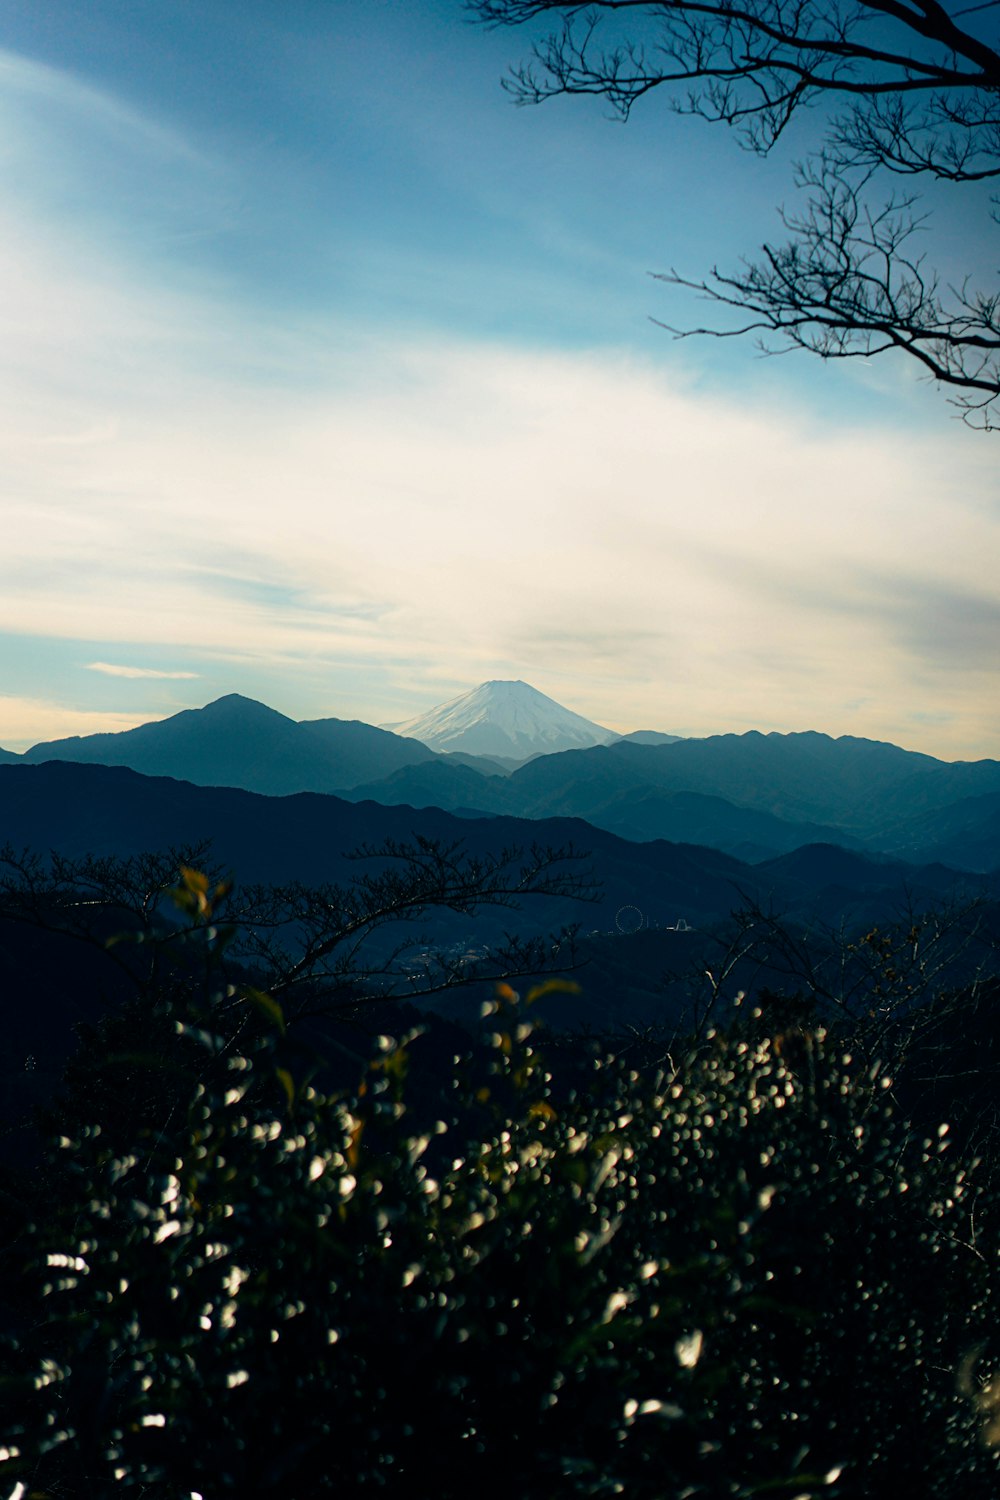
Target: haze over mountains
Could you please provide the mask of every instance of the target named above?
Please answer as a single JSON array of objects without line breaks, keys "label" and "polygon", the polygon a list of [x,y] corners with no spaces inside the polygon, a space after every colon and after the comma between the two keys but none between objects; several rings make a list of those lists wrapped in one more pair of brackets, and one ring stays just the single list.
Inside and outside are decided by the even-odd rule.
[{"label": "haze over mountains", "polygon": [[[583,903],[562,894],[529,897],[516,908],[484,906],[469,913],[439,905],[422,912],[417,922],[391,924],[368,935],[367,956],[393,960],[404,996],[409,983],[408,954],[419,960],[428,947],[466,965],[514,930],[524,939],[542,939],[574,924],[581,930],[569,956],[579,967],[582,995],[541,1003],[551,1025],[605,1029],[616,1024],[665,1024],[691,1004],[691,985],[725,949],[731,914],[753,903],[825,942],[824,932],[858,934],[899,921],[900,911],[958,911],[976,901],[976,941],[960,954],[973,973],[986,944],[1000,940],[1000,875],[961,874],[940,865],[920,867],[822,844],[751,866],[713,848],[658,841],[631,842],[576,819],[460,818],[433,808],[418,810],[309,793],[278,797],[139,774],[127,768],[52,762],[0,766],[0,842],[46,855],[128,858],[155,851],[234,874],[237,886],[345,885],[394,863],[384,857],[351,859],[357,848],[405,847],[423,839],[486,861],[503,849],[577,849],[587,857],[569,868],[598,881],[597,899]],[[16,1007],[0,1077],[10,1099],[26,1078],[23,1058],[67,1055],[72,1021],[97,1019],[117,992],[102,951],[68,942],[54,951],[52,933],[40,934],[52,982],[32,1006]],[[14,922],[0,933],[0,973],[12,994],[39,964],[38,934]],[[771,977],[755,953],[746,975],[731,973],[733,995],[745,984],[782,983],[780,962]],[[435,999],[434,1007],[458,1018],[470,1012],[467,993]]]},{"label": "haze over mountains", "polygon": [[[960,879],[943,866],[919,867],[821,844],[752,866],[715,849],[660,841],[631,842],[574,818],[461,818],[434,808],[417,810],[308,793],[274,798],[233,788],[201,787],[171,778],[143,776],[124,767],[55,763],[0,767],[0,829],[14,848],[57,849],[71,858],[90,853],[127,856],[211,840],[215,856],[233,868],[240,883],[351,881],[360,869],[349,853],[362,845],[411,842],[416,837],[462,844],[472,856],[512,846],[574,847],[583,852],[605,887],[595,905],[582,908],[562,897],[533,899],[531,910],[543,926],[557,920],[613,929],[617,910],[630,903],[651,924],[667,926],[681,917],[699,925],[725,915],[745,897],[838,921],[864,904],[866,913],[897,900],[905,887],[927,901],[961,889],[979,894],[993,890],[995,879],[971,874]],[[494,918],[501,931],[510,921],[503,910]],[[488,931],[494,922],[488,912],[477,920]]]},{"label": "haze over mountains", "polygon": [[[493,683],[404,726],[436,737],[442,752],[414,736],[335,718],[300,722],[239,694],[124,732],[49,742],[0,757],[0,844],[75,857],[179,851],[209,840],[211,859],[233,872],[238,885],[350,882],[373,867],[349,858],[351,851],[430,839],[479,859],[513,846],[585,850],[601,895],[592,905],[557,897],[532,898],[521,911],[484,908],[470,922],[447,908],[427,913],[412,938],[452,953],[500,941],[511,928],[537,938],[579,923],[585,994],[571,1010],[575,1025],[641,1021],[686,1003],[689,968],[703,972],[716,929],[750,902],[806,928],[863,932],[898,919],[901,909],[937,910],[975,900],[989,934],[1000,930],[1000,762],[946,763],[884,743],[818,734],[731,734],[684,740],[653,731],[617,737],[522,684]],[[553,751],[561,736],[582,737],[584,743]],[[42,1045],[33,1031],[21,1050],[33,1053]]]},{"label": "haze over mountains", "polygon": [[743,861],[760,862],[817,842],[979,872],[1000,868],[1000,762],[949,763],[880,742],[815,733],[719,735],[685,740],[650,730],[620,737],[556,703],[525,683],[491,682],[393,730],[334,718],[300,723],[238,694],[125,732],[48,742],[0,758],[14,766],[57,760],[125,766],[141,773],[280,796],[309,791],[390,805],[441,809],[467,817],[578,818],[633,842],[663,839],[719,849]]}]

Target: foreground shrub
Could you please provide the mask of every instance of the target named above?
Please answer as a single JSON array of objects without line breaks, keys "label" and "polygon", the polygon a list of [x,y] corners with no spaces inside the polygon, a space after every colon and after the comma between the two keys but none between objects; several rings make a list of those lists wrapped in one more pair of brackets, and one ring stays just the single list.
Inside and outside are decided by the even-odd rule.
[{"label": "foreground shrub", "polygon": [[250,995],[237,1029],[231,1011],[160,1008],[154,1074],[168,1073],[153,1117],[95,1102],[66,1109],[47,1188],[15,1253],[31,1287],[32,1318],[7,1344],[0,1408],[0,1481],[35,1496],[308,1496],[332,1492],[464,1499],[476,1487],[526,1500],[557,1495],[655,1497],[786,1495],[993,1497],[999,1474],[970,1393],[989,1366],[997,1218],[972,1165],[953,1159],[946,1134],[914,1135],[892,1107],[890,1081],[829,1048],[822,1031],[751,1040],[716,1036],[676,1068],[647,1078],[597,1055],[575,1069],[572,1088],[549,1074],[525,1005],[503,990],[480,1044],[437,1081],[437,1111],[408,1105],[421,1053],[415,1038],[385,1038],[354,1095],[327,1095],[286,1064],[281,1013],[266,996]]}]

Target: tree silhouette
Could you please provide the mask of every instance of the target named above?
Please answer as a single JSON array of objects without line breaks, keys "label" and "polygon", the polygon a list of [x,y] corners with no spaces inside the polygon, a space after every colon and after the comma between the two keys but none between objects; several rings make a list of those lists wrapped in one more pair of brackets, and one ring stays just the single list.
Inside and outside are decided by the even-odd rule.
[{"label": "tree silhouette", "polygon": [[[461,845],[417,836],[410,842],[389,841],[353,851],[359,874],[347,883],[236,886],[205,846],[132,856],[43,857],[30,851],[0,850],[0,918],[67,934],[102,949],[147,993],[176,982],[180,971],[201,988],[235,976],[277,997],[289,1017],[330,1013],[393,1000],[411,1001],[475,982],[495,983],[574,967],[575,926],[563,924],[551,932],[522,934],[518,917],[525,902],[548,903],[547,911],[565,910],[565,901],[596,901],[600,891],[584,853],[571,846],[510,846],[493,853],[472,854]],[[481,941],[483,915],[512,912],[511,928]]]},{"label": "tree silhouette", "polygon": [[749,149],[766,155],[805,107],[826,104],[822,147],[795,170],[805,206],[780,213],[789,238],[735,269],[692,279],[673,270],[658,278],[695,291],[738,316],[725,326],[670,329],[676,334],[755,335],[771,353],[799,347],[825,358],[867,357],[892,350],[903,351],[944,386],[970,426],[994,427],[1000,393],[1000,293],[967,280],[945,285],[916,249],[916,236],[927,220],[911,190],[879,199],[876,181],[927,178],[972,190],[1000,176],[1000,58],[996,1],[948,8],[934,0],[748,0],[734,4],[711,0],[601,0],[586,6],[559,0],[469,0],[469,8],[485,24],[515,26],[552,16],[561,28],[534,45],[531,61],[513,69],[505,84],[518,103],[536,103],[556,95],[601,95],[624,120],[638,101],[658,88],[667,91],[674,110],[733,126]]}]

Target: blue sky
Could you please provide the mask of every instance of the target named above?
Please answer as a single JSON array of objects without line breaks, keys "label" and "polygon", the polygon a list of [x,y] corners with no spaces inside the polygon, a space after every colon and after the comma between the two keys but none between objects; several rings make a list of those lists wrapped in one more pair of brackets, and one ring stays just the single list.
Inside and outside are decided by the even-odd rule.
[{"label": "blue sky", "polygon": [[[521,677],[602,724],[692,734],[754,728],[871,735],[955,759],[1000,754],[997,439],[969,432],[910,368],[881,361],[827,367],[803,355],[763,361],[744,342],[677,342],[650,320],[697,321],[703,309],[649,274],[729,265],[778,233],[775,205],[790,198],[789,162],[809,145],[801,136],[768,162],[744,154],[725,131],[674,117],[654,97],[623,127],[596,100],[514,109],[499,85],[527,38],[468,25],[460,0],[248,0],[244,3],[10,0],[0,15],[0,506],[0,745],[124,727],[238,690],[296,716],[400,720],[491,677]],[[949,270],[992,266],[996,252],[981,205],[949,197],[936,242]]]}]

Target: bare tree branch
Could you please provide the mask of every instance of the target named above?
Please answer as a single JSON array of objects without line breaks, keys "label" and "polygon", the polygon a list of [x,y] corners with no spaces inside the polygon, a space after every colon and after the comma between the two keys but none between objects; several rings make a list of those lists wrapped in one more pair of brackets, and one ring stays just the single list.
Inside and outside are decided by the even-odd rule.
[{"label": "bare tree branch", "polygon": [[513,67],[504,84],[519,105],[575,93],[603,97],[623,120],[643,97],[662,87],[675,111],[731,125],[748,148],[763,154],[775,145],[803,106],[825,100],[843,107],[825,117],[826,143],[796,176],[806,207],[780,213],[790,241],[782,247],[764,245],[760,260],[745,260],[741,270],[692,279],[672,271],[658,278],[750,315],[731,326],[672,329],[681,335],[778,334],[766,352],[805,349],[825,358],[868,357],[891,351],[904,352],[952,393],[952,401],[970,425],[993,428],[1000,394],[1000,291],[943,285],[912,248],[912,236],[925,225],[912,196],[875,202],[876,175],[921,176],[967,186],[1000,178],[1000,50],[989,22],[978,24],[982,35],[958,18],[996,8],[991,5],[950,10],[936,0],[753,0],[734,5],[717,0],[601,0],[586,6],[558,0],[467,0],[470,11],[487,26],[519,26],[552,17],[561,27],[533,43],[529,62]]},{"label": "bare tree branch", "polygon": [[[441,913],[463,919],[493,908],[516,913],[530,899],[591,902],[600,896],[585,854],[570,846],[508,847],[495,854],[471,855],[462,846],[418,837],[411,843],[391,842],[358,850],[350,857],[371,865],[348,884],[259,886],[237,890],[216,870],[207,871],[209,847],[130,858],[40,856],[7,848],[0,852],[0,917],[67,934],[106,949],[133,977],[154,985],[165,966],[181,964],[197,979],[224,993],[227,980],[248,979],[299,1014],[314,1014],[392,999],[413,999],[473,983],[568,971],[576,965],[574,925],[526,936],[509,930],[490,942],[477,938],[474,950],[466,926],[452,922],[450,937],[442,938]],[[228,985],[237,1004],[241,994],[239,983]],[[187,920],[175,920],[178,903]]]}]

